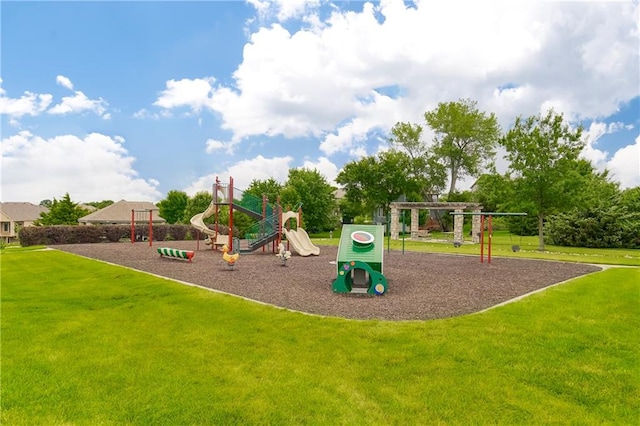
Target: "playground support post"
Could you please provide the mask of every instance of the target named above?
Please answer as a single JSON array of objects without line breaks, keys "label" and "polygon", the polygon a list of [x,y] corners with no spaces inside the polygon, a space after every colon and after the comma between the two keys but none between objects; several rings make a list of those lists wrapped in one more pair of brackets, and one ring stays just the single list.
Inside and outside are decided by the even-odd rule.
[{"label": "playground support post", "polygon": [[228,190],[229,192],[228,196],[229,198],[229,218],[228,247],[230,252],[233,253],[233,194],[233,177],[230,177],[230,182]]},{"label": "playground support post", "polygon": [[480,262],[484,264],[484,228],[485,216],[481,214],[481,221],[480,242]]}]

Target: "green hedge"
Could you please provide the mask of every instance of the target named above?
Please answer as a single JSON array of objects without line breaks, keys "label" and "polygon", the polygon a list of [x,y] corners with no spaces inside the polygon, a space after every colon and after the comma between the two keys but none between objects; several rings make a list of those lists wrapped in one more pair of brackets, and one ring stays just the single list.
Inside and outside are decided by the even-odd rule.
[{"label": "green hedge", "polygon": [[[77,225],[73,226],[65,225],[24,227],[19,231],[18,236],[21,246],[68,244],[78,244],[112,242],[118,242],[124,239],[130,240],[131,234],[131,226],[124,225]],[[204,235],[200,233],[191,225],[175,224],[171,225],[153,225],[153,241],[196,239],[197,234],[201,240],[205,239]],[[139,241],[148,239],[149,230],[147,225],[135,225],[135,238]],[[218,229],[220,233],[227,234],[229,227],[219,224]],[[234,229],[234,235],[238,235],[238,231]]]},{"label": "green hedge", "polygon": [[565,246],[595,248],[626,248],[631,249],[640,248],[640,212],[630,211],[624,207],[615,207],[611,208],[593,208],[582,210],[575,210],[569,213],[558,215],[551,217],[545,227],[546,240],[551,244]]}]

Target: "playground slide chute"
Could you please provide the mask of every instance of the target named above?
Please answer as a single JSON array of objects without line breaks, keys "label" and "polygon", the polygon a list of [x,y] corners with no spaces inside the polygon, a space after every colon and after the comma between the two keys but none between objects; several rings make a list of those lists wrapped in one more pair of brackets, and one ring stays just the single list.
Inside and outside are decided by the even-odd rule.
[{"label": "playground slide chute", "polygon": [[212,201],[205,211],[203,213],[199,213],[195,215],[190,219],[190,223],[198,230],[209,236],[216,236],[216,231],[211,229],[205,224],[203,220],[208,217],[214,214],[215,210],[215,203]]},{"label": "playground slide chute", "polygon": [[308,234],[301,228],[297,230],[291,230],[283,229],[283,233],[286,237],[294,251],[298,253],[301,256],[319,255],[319,248],[311,243],[309,239]]},{"label": "playground slide chute", "polygon": [[320,251],[319,247],[316,246],[312,243],[308,234],[303,228],[298,228],[296,232],[298,239],[304,248],[309,251],[314,255],[319,255]]},{"label": "playground slide chute", "polygon": [[211,216],[215,213],[215,203],[212,201],[211,203],[203,213],[199,213],[195,215],[190,219],[190,223],[199,231],[207,235],[207,239],[205,242],[208,244],[214,244],[218,245],[227,243],[228,239],[228,235],[217,234],[215,230],[210,229],[204,222],[204,219]]}]

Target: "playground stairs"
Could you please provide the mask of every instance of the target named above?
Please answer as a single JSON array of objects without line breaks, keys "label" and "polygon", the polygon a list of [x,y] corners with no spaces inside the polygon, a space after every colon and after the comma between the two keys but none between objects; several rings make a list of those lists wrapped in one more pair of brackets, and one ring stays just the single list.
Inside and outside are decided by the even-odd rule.
[{"label": "playground stairs", "polygon": [[[254,196],[254,195],[233,187],[233,209],[242,212],[255,219],[263,219],[263,202],[262,198]],[[274,213],[272,205],[266,205],[266,216],[269,217]],[[229,204],[228,202],[219,204]]]},{"label": "playground stairs", "polygon": [[279,219],[277,214],[272,214],[271,216],[256,223],[245,233],[246,246],[240,248],[240,252],[249,253],[271,242],[275,241],[278,237],[278,223]]}]

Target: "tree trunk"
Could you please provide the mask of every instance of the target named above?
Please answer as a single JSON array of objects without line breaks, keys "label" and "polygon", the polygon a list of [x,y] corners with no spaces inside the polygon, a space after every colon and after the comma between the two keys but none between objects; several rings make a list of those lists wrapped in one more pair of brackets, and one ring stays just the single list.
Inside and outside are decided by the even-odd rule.
[{"label": "tree trunk", "polygon": [[455,189],[457,181],[458,174],[457,169],[456,167],[453,167],[451,171],[451,181],[448,196],[448,198],[452,198],[451,197],[455,191]]},{"label": "tree trunk", "polygon": [[543,222],[544,216],[541,212],[538,215],[538,250],[540,251],[544,251],[545,249],[544,245],[544,241]]}]

